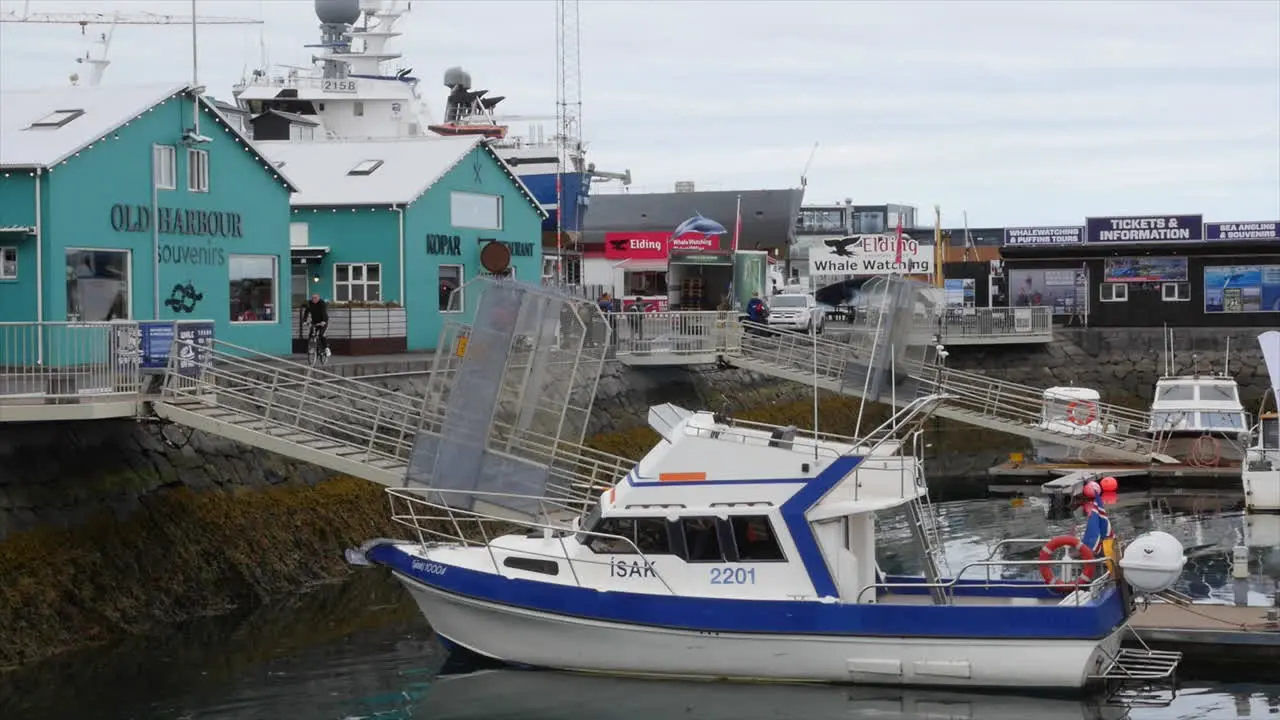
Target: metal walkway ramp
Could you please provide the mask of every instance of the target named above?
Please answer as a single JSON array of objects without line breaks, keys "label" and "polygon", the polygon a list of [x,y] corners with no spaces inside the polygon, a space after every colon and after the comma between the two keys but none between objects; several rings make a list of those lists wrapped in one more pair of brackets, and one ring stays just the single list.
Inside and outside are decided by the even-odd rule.
[{"label": "metal walkway ramp", "polygon": [[[172,422],[346,474],[390,486],[404,486],[413,443],[420,432],[438,435],[443,431],[443,414],[428,409],[428,401],[216,340],[206,347],[175,339],[171,365],[164,376],[160,396],[151,403],[156,415]],[[501,423],[493,424],[488,441],[492,451],[546,463],[554,482],[548,491],[564,499],[583,500],[592,493],[602,492],[633,468],[633,461]]]},{"label": "metal walkway ramp", "polygon": [[[894,391],[882,391],[870,399],[899,407],[924,394],[940,394],[947,397],[934,415],[1043,442],[1077,447],[1101,459],[1132,462],[1176,463],[1176,459],[1156,452],[1156,441],[1146,433],[1148,413],[1098,402],[1097,415],[1103,426],[1115,430],[1107,434],[1073,435],[1042,427],[1042,390],[978,374],[949,369],[937,360],[908,359],[895,365]],[[737,350],[724,353],[721,360],[736,367],[808,385],[816,383],[823,389],[854,397],[864,397],[868,390],[865,380],[873,348],[870,334],[856,333],[845,342],[800,334],[770,332],[762,326],[748,327]]]}]

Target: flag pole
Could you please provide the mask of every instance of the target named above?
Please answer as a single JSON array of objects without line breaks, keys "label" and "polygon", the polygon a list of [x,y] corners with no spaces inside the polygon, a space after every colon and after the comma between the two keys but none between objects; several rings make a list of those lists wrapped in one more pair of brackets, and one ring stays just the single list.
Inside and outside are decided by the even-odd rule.
[{"label": "flag pole", "polygon": [[742,199],[742,195],[738,193],[737,200],[735,222],[732,250],[735,254],[738,250],[739,246],[742,219],[741,209]]},{"label": "flag pole", "polygon": [[967,211],[963,211],[964,233],[964,241],[965,245],[964,256],[965,261],[968,262],[970,249],[972,244],[971,241],[967,219]]},{"label": "flag pole", "polygon": [[937,204],[934,205],[935,215],[934,250],[934,266],[933,270],[934,282],[934,287],[944,287],[942,266],[944,258],[942,244],[942,238],[940,206]]}]

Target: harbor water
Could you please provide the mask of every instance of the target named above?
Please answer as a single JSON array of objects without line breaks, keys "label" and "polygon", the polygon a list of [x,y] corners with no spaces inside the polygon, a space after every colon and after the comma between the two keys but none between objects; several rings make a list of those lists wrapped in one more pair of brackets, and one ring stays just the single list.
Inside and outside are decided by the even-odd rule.
[{"label": "harbor water", "polygon": [[[315,588],[296,597],[236,615],[207,619],[0,674],[0,717],[9,720],[395,720],[413,718],[436,720],[603,720],[608,718],[716,720],[866,718],[1079,719],[1180,719],[1280,718],[1280,663],[1270,675],[1275,684],[1187,679],[1167,707],[1123,708],[1093,700],[1038,698],[889,688],[771,686],[613,679],[544,672],[479,668],[448,660],[403,589],[383,571],[370,569],[344,583]],[[1161,498],[1121,495],[1110,510],[1118,532],[1126,536],[1152,528],[1174,533],[1186,546],[1189,561],[1179,590],[1201,601],[1231,603],[1240,591],[1232,577],[1232,547],[1249,546],[1249,580],[1244,591],[1250,604],[1268,604],[1280,574],[1280,545],[1275,538],[1254,538],[1260,527],[1240,513],[1238,497],[1172,494]],[[937,504],[952,569],[985,557],[999,539],[1079,533],[1081,517],[1050,521],[1038,498],[945,501]],[[907,527],[885,517],[882,565],[890,572],[913,572]]]}]

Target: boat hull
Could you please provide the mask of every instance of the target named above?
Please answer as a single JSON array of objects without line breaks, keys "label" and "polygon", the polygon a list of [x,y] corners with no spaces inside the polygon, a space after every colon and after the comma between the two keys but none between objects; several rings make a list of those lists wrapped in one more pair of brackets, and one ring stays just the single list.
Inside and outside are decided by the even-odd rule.
[{"label": "boat hull", "polygon": [[[1184,434],[1175,432],[1162,440],[1159,451],[1190,464],[1200,463],[1207,465],[1238,464],[1245,454],[1237,439],[1214,433],[1188,433]],[[1210,441],[1201,440],[1206,436],[1213,439]]]},{"label": "boat hull", "polygon": [[1101,672],[1108,652],[1114,654],[1120,646],[1120,629],[1100,640],[863,637],[690,631],[592,620],[525,609],[467,597],[429,586],[396,571],[437,634],[474,653],[505,663],[560,670],[675,679],[715,679],[786,682],[848,683],[980,688],[1037,688],[1064,691],[1084,689],[1091,684],[1089,676]]},{"label": "boat hull", "polygon": [[582,230],[589,202],[590,178],[588,174],[575,172],[565,173],[562,177],[562,189],[565,200],[565,208],[559,207],[556,185],[556,173],[539,171],[523,172],[517,164],[513,169],[538,202],[548,213],[548,218],[543,221],[543,232],[557,231],[558,216],[563,212],[563,231],[568,232],[578,232]]}]

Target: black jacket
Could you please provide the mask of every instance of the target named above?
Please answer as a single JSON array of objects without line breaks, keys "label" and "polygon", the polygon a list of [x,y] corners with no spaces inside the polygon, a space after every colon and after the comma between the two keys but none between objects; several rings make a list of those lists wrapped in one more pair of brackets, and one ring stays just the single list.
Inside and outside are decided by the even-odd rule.
[{"label": "black jacket", "polygon": [[327,309],[327,303],[322,300],[315,302],[309,301],[303,306],[302,315],[302,319],[305,323],[309,316],[313,323],[327,322],[328,318]]}]

